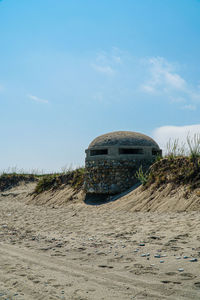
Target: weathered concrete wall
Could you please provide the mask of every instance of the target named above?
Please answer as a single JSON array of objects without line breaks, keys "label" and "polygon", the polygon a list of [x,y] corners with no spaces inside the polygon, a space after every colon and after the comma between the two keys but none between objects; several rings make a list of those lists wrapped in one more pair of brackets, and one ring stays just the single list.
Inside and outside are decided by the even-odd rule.
[{"label": "weathered concrete wall", "polygon": [[154,161],[151,159],[132,159],[128,160],[126,159],[122,159],[118,160],[112,159],[92,160],[90,157],[90,160],[86,160],[85,188],[87,193],[105,194],[116,194],[126,190],[138,182],[135,176],[136,171],[140,168],[141,164],[145,172]]},{"label": "weathered concrete wall", "polygon": [[86,150],[86,161],[85,165],[86,169],[85,182],[85,190],[87,193],[106,194],[116,194],[125,191],[138,182],[138,181],[135,175],[141,165],[142,165],[144,173],[146,171],[156,158],[157,155],[162,155],[162,152],[157,143],[151,138],[140,133],[127,131],[118,131],[105,134],[98,137],[91,142]]}]

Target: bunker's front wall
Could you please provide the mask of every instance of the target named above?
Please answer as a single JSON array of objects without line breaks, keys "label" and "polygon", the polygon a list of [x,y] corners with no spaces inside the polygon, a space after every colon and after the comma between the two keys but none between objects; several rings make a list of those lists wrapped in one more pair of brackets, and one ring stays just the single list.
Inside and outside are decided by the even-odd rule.
[{"label": "bunker's front wall", "polygon": [[118,160],[107,159],[107,160],[102,159],[100,160],[91,160],[91,157],[90,160],[86,160],[85,188],[87,193],[106,194],[116,194],[124,191],[128,189],[136,183],[139,182],[135,176],[136,171],[140,168],[141,164],[145,172],[153,162],[151,159],[138,159],[132,160],[134,159],[128,160],[124,159]]}]

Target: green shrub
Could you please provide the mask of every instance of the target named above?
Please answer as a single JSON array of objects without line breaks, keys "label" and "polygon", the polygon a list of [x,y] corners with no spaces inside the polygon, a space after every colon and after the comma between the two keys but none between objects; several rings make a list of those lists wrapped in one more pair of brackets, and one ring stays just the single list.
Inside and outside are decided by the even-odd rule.
[{"label": "green shrub", "polygon": [[139,166],[141,167],[137,170],[139,171],[136,171],[135,177],[140,181],[142,185],[145,185],[146,184],[148,180],[149,174],[148,172],[144,172],[142,168],[142,166]]},{"label": "green shrub", "polygon": [[72,179],[70,181],[71,186],[75,189],[78,190],[81,188],[82,188],[84,182],[84,178],[85,170],[84,168],[79,168],[73,171],[72,172]]},{"label": "green shrub", "polygon": [[49,190],[53,187],[58,186],[58,184],[57,175],[51,174],[53,175],[43,175],[38,182],[34,191],[35,194],[38,194],[47,190]]}]

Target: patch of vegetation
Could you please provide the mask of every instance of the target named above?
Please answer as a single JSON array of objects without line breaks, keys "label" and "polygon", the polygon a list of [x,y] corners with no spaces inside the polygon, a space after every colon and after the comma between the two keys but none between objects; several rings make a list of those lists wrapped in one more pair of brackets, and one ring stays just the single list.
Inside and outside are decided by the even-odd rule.
[{"label": "patch of vegetation", "polygon": [[167,158],[172,159],[175,157],[180,156],[185,156],[186,154],[185,142],[180,144],[178,139],[173,140],[171,139],[167,142],[166,149],[166,153],[165,157],[169,157]]},{"label": "patch of vegetation", "polygon": [[23,181],[27,183],[29,182],[33,182],[38,180],[36,175],[32,174],[26,174],[8,173],[4,173],[0,175],[0,190],[1,192],[9,189],[13,187],[18,185],[19,183]]},{"label": "patch of vegetation", "polygon": [[151,166],[150,171],[147,182],[146,181],[145,187],[149,187],[151,184],[155,183],[157,188],[163,184],[171,183],[175,185],[185,185],[185,184],[189,185],[192,190],[200,187],[200,158],[196,158],[195,161],[190,157],[184,156],[182,157],[176,157],[172,158],[167,157],[157,162]]},{"label": "patch of vegetation", "polygon": [[187,142],[189,149],[189,155],[193,161],[193,162],[197,161],[200,156],[200,136],[199,134],[195,134],[192,139],[191,137],[190,139],[190,136],[187,136]]},{"label": "patch of vegetation", "polygon": [[148,174],[143,172],[140,168],[137,173],[137,177],[144,186],[147,189],[151,184],[155,184],[155,188],[157,188],[164,184],[172,183],[174,186],[181,185],[188,185],[190,191],[196,189],[200,189],[200,135],[195,134],[192,138],[188,136],[187,139],[187,145],[183,144],[179,145],[178,139],[173,142],[170,140],[167,144],[167,152],[164,158],[158,160],[151,166]]},{"label": "patch of vegetation", "polygon": [[144,172],[142,168],[142,166],[140,166],[139,170],[136,172],[135,177],[139,180],[142,185],[145,185],[146,184],[148,180],[149,174],[148,172]]},{"label": "patch of vegetation", "polygon": [[85,168],[79,168],[73,171],[72,172],[72,179],[70,180],[70,184],[75,190],[79,190],[83,187],[84,181]]},{"label": "patch of vegetation", "polygon": [[83,187],[84,179],[84,175],[85,169],[83,168],[79,168],[74,170],[65,172],[66,173],[59,173],[43,175],[41,177],[37,184],[33,194],[39,194],[45,191],[58,189],[59,188],[64,185],[71,185],[74,189],[78,191],[79,190]]}]

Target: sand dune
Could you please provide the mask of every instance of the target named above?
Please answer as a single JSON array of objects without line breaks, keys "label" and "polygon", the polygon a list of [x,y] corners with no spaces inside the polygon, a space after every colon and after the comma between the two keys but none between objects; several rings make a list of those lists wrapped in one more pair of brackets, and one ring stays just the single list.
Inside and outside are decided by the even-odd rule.
[{"label": "sand dune", "polygon": [[165,212],[169,212],[200,211],[200,201],[199,190],[196,190],[188,194],[188,187],[183,185],[174,187],[172,184],[168,183],[167,185],[164,185],[157,189],[153,185],[149,188],[145,190],[142,186],[137,188],[132,191],[121,197],[112,197],[113,200],[118,200],[113,202],[111,206],[115,209],[132,211],[133,212]]},{"label": "sand dune", "polygon": [[169,185],[153,194],[151,190],[144,191],[140,187],[121,197],[110,197],[110,202],[99,205],[85,205],[83,192],[76,193],[69,187],[62,188],[58,191],[46,192],[41,196],[34,197],[30,195],[34,188],[35,183],[21,185],[0,194],[0,299],[85,299],[193,299],[200,299],[200,279],[199,275],[200,243],[200,224],[199,197],[195,194],[187,199],[183,197],[185,191],[181,189],[174,191]]}]

